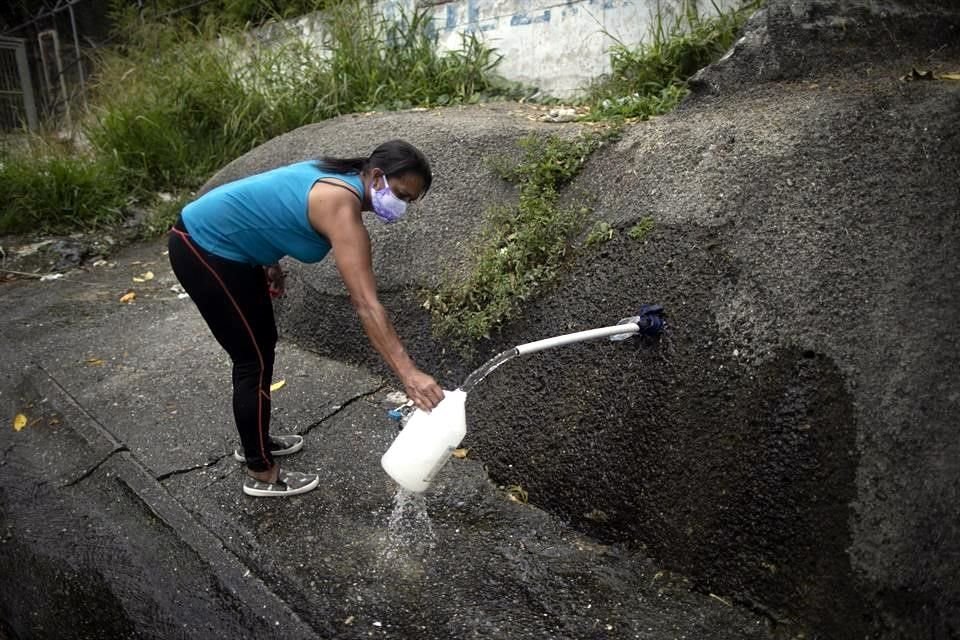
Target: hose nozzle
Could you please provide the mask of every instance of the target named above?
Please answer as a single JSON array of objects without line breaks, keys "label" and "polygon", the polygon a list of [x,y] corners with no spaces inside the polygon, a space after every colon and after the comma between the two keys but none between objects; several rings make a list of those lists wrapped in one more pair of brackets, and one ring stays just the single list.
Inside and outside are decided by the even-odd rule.
[{"label": "hose nozzle", "polygon": [[637,330],[613,335],[608,338],[612,341],[622,341],[637,333],[651,338],[659,336],[662,333],[666,323],[663,317],[664,310],[661,305],[654,305],[643,304],[640,309],[638,315],[620,320],[617,324],[620,325],[629,324],[636,325]]},{"label": "hose nozzle", "polygon": [[663,306],[654,304],[652,305],[643,304],[640,309],[637,322],[641,334],[650,337],[655,337],[661,334],[665,326],[664,313]]}]

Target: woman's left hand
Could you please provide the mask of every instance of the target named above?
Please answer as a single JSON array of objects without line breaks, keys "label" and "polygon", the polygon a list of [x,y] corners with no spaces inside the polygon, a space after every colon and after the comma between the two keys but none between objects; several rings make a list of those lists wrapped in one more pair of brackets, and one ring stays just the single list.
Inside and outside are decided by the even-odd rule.
[{"label": "woman's left hand", "polygon": [[272,264],[264,267],[267,281],[269,294],[273,298],[281,297],[285,292],[285,273],[281,268],[279,264]]}]

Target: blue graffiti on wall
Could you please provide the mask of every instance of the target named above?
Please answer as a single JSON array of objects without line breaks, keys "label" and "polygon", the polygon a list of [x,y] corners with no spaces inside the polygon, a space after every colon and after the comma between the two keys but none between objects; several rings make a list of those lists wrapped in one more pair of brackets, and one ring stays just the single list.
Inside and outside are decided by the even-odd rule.
[{"label": "blue graffiti on wall", "polygon": [[[479,31],[487,31],[497,28],[497,22],[496,18],[486,20],[481,23],[479,15],[480,13],[477,0],[467,0],[466,6],[467,20],[467,24],[463,28],[465,32],[472,33]],[[462,7],[462,3],[451,3],[446,5],[445,20],[444,30],[451,31],[458,29],[460,26],[460,19],[458,5]]]},{"label": "blue graffiti on wall", "polygon": [[546,23],[550,22],[551,13],[549,9],[543,11],[542,15],[530,17],[526,12],[518,13],[512,16],[510,23],[511,26],[517,26],[541,23]]},{"label": "blue graffiti on wall", "polygon": [[[443,15],[436,14],[436,23],[442,23],[442,29],[447,32],[458,30],[470,33],[489,31],[497,28],[501,15],[480,20],[480,4],[486,5],[489,11],[490,0],[466,0],[466,2],[452,0],[444,5]],[[631,6],[634,0],[566,0],[561,11],[562,17],[579,15],[581,5],[600,5],[601,10],[607,10]],[[524,10],[517,11],[510,16],[509,25],[513,27],[529,25],[551,23],[551,8],[540,11],[531,12]],[[530,1],[522,1],[517,4],[530,6]],[[464,8],[466,15],[462,16]],[[460,21],[465,16],[465,22]]]},{"label": "blue graffiti on wall", "polygon": [[579,13],[579,9],[576,5],[575,0],[566,0],[565,6],[562,10],[561,15],[565,17],[569,15],[572,16],[577,16]]},{"label": "blue graffiti on wall", "polygon": [[617,0],[586,0],[590,5],[594,5],[599,2],[603,10],[614,9],[620,7],[625,7],[632,6],[632,0],[620,0],[618,3]]}]

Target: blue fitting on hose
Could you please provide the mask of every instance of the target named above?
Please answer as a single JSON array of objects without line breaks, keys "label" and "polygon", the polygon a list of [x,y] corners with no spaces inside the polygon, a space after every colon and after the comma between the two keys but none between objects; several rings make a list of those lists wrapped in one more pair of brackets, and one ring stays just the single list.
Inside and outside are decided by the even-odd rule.
[{"label": "blue fitting on hose", "polygon": [[663,331],[666,323],[663,317],[664,313],[664,309],[661,305],[651,304],[643,304],[640,309],[637,317],[636,324],[638,325],[640,334],[649,337],[655,337],[660,335]]},{"label": "blue fitting on hose", "polygon": [[390,420],[397,423],[398,430],[402,430],[406,421],[412,414],[416,408],[413,403],[413,401],[409,401],[406,403],[387,412],[387,415]]}]

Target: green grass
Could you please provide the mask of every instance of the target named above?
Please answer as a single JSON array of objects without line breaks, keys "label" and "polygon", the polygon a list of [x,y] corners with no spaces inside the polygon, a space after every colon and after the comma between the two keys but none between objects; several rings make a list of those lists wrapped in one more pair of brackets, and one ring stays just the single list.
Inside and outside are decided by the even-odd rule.
[{"label": "green grass", "polygon": [[129,198],[120,178],[120,164],[111,156],[91,157],[68,146],[55,145],[36,138],[25,148],[7,152],[0,156],[0,234],[36,232],[62,232],[99,227],[116,223],[122,218],[122,209]]},{"label": "green grass", "polygon": [[[471,102],[506,94],[514,89],[494,76],[500,57],[473,34],[463,36],[461,50],[440,55],[428,8],[400,13],[396,21],[374,14],[358,0],[337,3],[325,16],[327,39],[322,50],[294,38],[282,39],[284,27],[275,24],[269,33],[275,39],[269,47],[238,28],[208,17],[195,26],[177,18],[143,23],[138,12],[118,10],[114,16],[125,36],[115,49],[101,51],[84,134],[93,150],[82,155],[52,146],[40,154],[8,155],[2,193],[13,193],[17,198],[0,200],[0,218],[5,228],[68,228],[72,221],[80,227],[117,218],[123,201],[112,194],[150,203],[158,191],[181,193],[198,187],[217,169],[266,141],[305,124],[347,113]],[[45,171],[58,175],[54,184],[34,178]],[[95,214],[95,202],[103,202],[104,210]]]},{"label": "green grass", "polygon": [[599,120],[634,118],[644,119],[671,111],[688,93],[687,80],[699,70],[718,59],[732,46],[744,22],[761,3],[757,0],[749,0],[736,10],[723,11],[713,5],[715,16],[701,16],[695,0],[682,0],[675,15],[671,17],[658,5],[647,41],[636,47],[629,47],[618,41],[612,46],[610,56],[611,72],[590,87],[586,101],[591,107],[590,119]]},{"label": "green grass", "polygon": [[194,24],[208,20],[214,20],[219,24],[235,27],[254,26],[281,19],[291,18],[310,13],[324,8],[327,3],[323,0],[206,0],[202,2],[178,0],[151,0],[139,3],[140,7],[123,0],[113,0],[110,4],[114,18],[121,14],[140,20],[155,22],[160,18]]},{"label": "green grass", "polygon": [[232,49],[211,46],[206,39],[156,24],[152,40],[142,48],[108,54],[101,59],[94,114],[87,128],[87,136],[100,154],[117,155],[130,185],[146,191],[169,190],[196,186],[218,168],[272,135],[281,133],[286,120],[268,100],[272,78],[256,71],[269,67],[270,61],[286,56],[286,62],[292,62],[292,53],[270,53],[266,59],[254,58],[246,75],[234,74]]},{"label": "green grass", "polygon": [[370,9],[365,5],[349,2],[330,8],[326,14],[329,41],[324,45],[332,54],[323,100],[339,113],[355,112],[376,109],[403,109],[418,106],[434,106],[476,101],[509,92],[505,84],[495,77],[494,71],[502,58],[473,34],[463,34],[459,50],[443,54],[438,51],[436,34],[431,25],[431,11],[423,9],[412,12],[401,11],[396,19],[371,19]]},{"label": "green grass", "polygon": [[615,135],[616,131],[610,133],[594,133],[570,140],[553,137],[530,136],[521,140],[522,158],[516,164],[499,158],[490,164],[500,176],[521,186],[517,206],[492,208],[487,213],[482,240],[476,249],[468,275],[464,278],[452,278],[426,296],[425,306],[431,310],[435,331],[468,348],[473,341],[486,337],[505,322],[519,314],[523,303],[553,282],[574,250],[574,240],[582,231],[590,210],[581,205],[563,206],[558,205],[558,191],[579,172],[588,156]]}]

